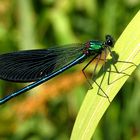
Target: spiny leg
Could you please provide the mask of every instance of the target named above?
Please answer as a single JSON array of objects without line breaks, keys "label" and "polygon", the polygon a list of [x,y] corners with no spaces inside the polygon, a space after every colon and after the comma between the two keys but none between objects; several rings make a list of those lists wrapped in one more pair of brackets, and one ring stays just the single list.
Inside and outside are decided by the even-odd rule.
[{"label": "spiny leg", "polygon": [[[128,74],[124,72],[121,72],[117,70],[117,68],[116,68],[116,71],[113,71],[111,70],[111,67],[109,67],[109,70],[107,70],[106,65],[107,63],[105,61],[107,60],[105,59],[106,57],[104,59],[100,59],[101,61],[105,62],[105,64],[103,65],[103,72],[108,72],[109,73],[109,76],[108,76],[108,85],[110,85],[110,78],[111,76],[110,75],[111,75],[111,71],[113,73],[123,74],[123,78],[124,76],[131,76]],[[99,93],[99,90],[101,89],[101,84],[102,84],[104,78],[102,78],[100,83],[99,90],[98,90],[98,93]],[[133,65],[129,66],[128,68],[132,67]],[[120,78],[116,80],[119,80]],[[116,67],[116,66],[114,65]],[[105,55],[106,56],[106,55]],[[97,58],[96,59],[97,59]],[[119,62],[119,61],[118,61]],[[131,62],[130,62],[131,63]],[[113,64],[112,64],[113,65]],[[126,68],[127,69],[127,68]],[[121,78],[122,78],[122,77]]]},{"label": "spiny leg", "polygon": [[[101,59],[100,60],[105,62],[105,64],[103,66],[103,71],[105,72],[101,80],[100,84],[98,84],[93,78],[93,80],[99,88],[97,94],[101,95],[101,96],[103,95],[99,94],[100,89],[105,95],[108,99],[110,103],[110,100],[108,96],[103,90],[101,87],[103,80],[105,76],[105,73],[108,72],[109,72],[108,81],[108,86],[110,84],[110,80],[109,82],[111,72],[112,72],[120,74],[124,74],[123,78],[125,76],[130,76],[130,75],[124,72],[122,72],[133,66],[137,66],[136,67],[138,66],[132,62],[119,61],[115,59],[115,58],[112,52],[111,53],[111,49],[110,51],[113,61],[112,65],[114,66],[115,70],[116,71],[111,71],[111,69],[111,67],[109,67],[110,70],[108,70],[110,71],[106,70],[105,65],[106,67],[106,59],[107,53],[105,49],[105,55],[104,59],[99,58]],[[125,63],[127,63],[132,64],[132,65],[125,69],[121,71],[118,70],[115,64],[116,62]]]},{"label": "spiny leg", "polygon": [[96,72],[97,67],[101,58],[101,54],[100,53],[97,57],[97,59],[95,67],[92,74],[92,79],[94,79],[94,76]]},{"label": "spiny leg", "polygon": [[[93,89],[92,85],[89,80],[85,72],[85,70],[89,65],[96,57],[93,57],[84,67],[82,70],[82,72],[84,75],[88,83],[92,90],[92,87]],[[96,71],[97,66],[96,65],[94,70]]]},{"label": "spiny leg", "polygon": [[[110,101],[109,96],[105,93],[101,87],[103,81],[106,73],[106,67],[105,69],[106,63],[106,62],[107,52],[105,48],[104,52],[105,54],[104,55],[104,59],[103,60],[105,63],[104,65],[103,63],[103,71],[104,71],[100,84],[97,84],[96,80],[95,82],[98,86],[99,87],[97,93],[98,95],[103,96],[99,93],[100,91],[101,90],[108,99],[109,103]],[[100,59],[101,61],[101,58]]]},{"label": "spiny leg", "polygon": [[106,65],[106,60],[107,54],[107,50],[105,48],[104,53],[104,59],[102,59],[104,63],[103,67],[103,71],[107,70],[106,69],[105,67]]},{"label": "spiny leg", "polygon": [[[90,86],[93,88],[89,80],[88,81],[87,74],[86,76],[85,70],[91,62],[95,59],[97,59],[97,61],[95,67],[93,71],[92,77],[94,77],[94,75],[96,71],[98,65],[101,58],[101,53],[100,56],[99,54],[97,58],[94,58],[91,60],[89,62],[82,70],[82,71]],[[101,87],[102,86],[98,84],[94,78],[92,78],[93,82],[99,87],[97,94],[101,96],[104,96],[100,94],[99,93],[99,89],[104,93],[105,97],[107,97],[110,103],[110,101],[108,95],[105,93]]]}]

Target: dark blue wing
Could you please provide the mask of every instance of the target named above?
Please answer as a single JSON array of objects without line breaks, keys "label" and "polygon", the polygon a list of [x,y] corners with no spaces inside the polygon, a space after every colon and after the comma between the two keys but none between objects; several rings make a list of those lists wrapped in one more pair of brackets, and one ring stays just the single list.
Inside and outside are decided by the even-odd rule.
[{"label": "dark blue wing", "polygon": [[60,69],[64,66],[71,62],[75,59],[82,55],[84,47],[84,45],[80,44],[72,44],[70,45],[66,45],[65,48],[55,48],[39,50],[28,50],[16,52],[9,53],[0,55],[0,78],[5,80],[19,82],[28,82],[35,81]]}]

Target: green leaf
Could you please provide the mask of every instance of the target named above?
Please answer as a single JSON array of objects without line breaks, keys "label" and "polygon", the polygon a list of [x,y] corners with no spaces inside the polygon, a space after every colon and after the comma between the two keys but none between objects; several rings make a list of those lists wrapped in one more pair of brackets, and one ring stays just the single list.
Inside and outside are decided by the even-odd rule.
[{"label": "green leaf", "polygon": [[[82,105],[77,117],[72,133],[71,138],[71,140],[90,140],[100,120],[107,109],[109,107],[110,103],[107,98],[97,95],[99,87],[95,84],[93,84],[93,89],[88,91]],[[132,62],[137,65],[140,63],[140,11],[139,11],[129,24],[115,44],[113,51],[115,51],[119,56],[119,60],[124,62],[117,62],[115,65],[119,71],[122,71],[130,75],[136,68],[136,66],[131,63],[124,63],[127,62]],[[110,73],[110,77],[109,78],[108,76],[108,71],[103,78],[104,73],[95,81],[100,84],[102,77],[103,81],[101,85],[102,88],[109,97],[110,101],[112,101],[115,96],[129,77],[128,75],[115,73]],[[108,77],[110,82],[110,84],[108,84],[108,83]],[[112,56],[108,56],[108,58],[110,59],[111,57]]]}]

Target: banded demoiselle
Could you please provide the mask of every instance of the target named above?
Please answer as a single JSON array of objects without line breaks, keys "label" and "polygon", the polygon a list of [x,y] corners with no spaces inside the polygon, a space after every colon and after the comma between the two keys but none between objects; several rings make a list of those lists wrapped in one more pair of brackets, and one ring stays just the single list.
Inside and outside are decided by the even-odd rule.
[{"label": "banded demoiselle", "polygon": [[104,41],[89,41],[85,43],[81,43],[66,45],[63,47],[52,48],[48,49],[32,50],[26,50],[8,53],[0,55],[0,79],[16,82],[34,82],[29,85],[0,99],[0,104],[2,104],[15,97],[45,82],[75,65],[81,63],[86,59],[91,56],[92,56],[92,58],[89,63],[85,66],[83,70],[95,59],[98,57],[98,61],[100,57],[102,52],[107,50],[111,51],[109,50],[114,46],[113,39],[110,35],[106,35],[106,40]]}]

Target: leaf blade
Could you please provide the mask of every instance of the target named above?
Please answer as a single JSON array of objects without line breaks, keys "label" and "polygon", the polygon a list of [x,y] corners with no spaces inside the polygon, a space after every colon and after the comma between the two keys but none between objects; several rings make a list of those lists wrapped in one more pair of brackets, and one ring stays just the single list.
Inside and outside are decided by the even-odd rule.
[{"label": "leaf blade", "polygon": [[[77,117],[71,136],[71,140],[87,140],[91,139],[92,136],[100,120],[110,104],[109,103],[107,99],[100,96],[96,94],[98,92],[98,88],[94,83],[93,87],[95,87],[91,90],[89,90],[84,100]],[[140,54],[139,56],[140,50],[140,30],[139,26],[140,16],[140,11],[139,11],[129,24],[122,34],[118,40],[115,45],[114,50],[118,55],[119,53],[119,60],[128,62],[132,62],[137,65],[140,63]],[[102,85],[102,87],[105,92],[109,97],[109,98],[112,102],[113,99],[126,81],[129,77],[127,76],[120,78],[122,75],[117,73],[112,76],[111,80],[113,80],[120,79],[116,81],[109,85],[108,84],[107,82],[108,78],[106,74],[105,76]],[[127,63],[118,63],[114,64],[116,65],[119,71],[125,70],[128,66]],[[126,70],[128,74],[130,74],[134,71],[136,67],[134,66]],[[100,82],[102,76],[97,79],[97,82]]]}]

